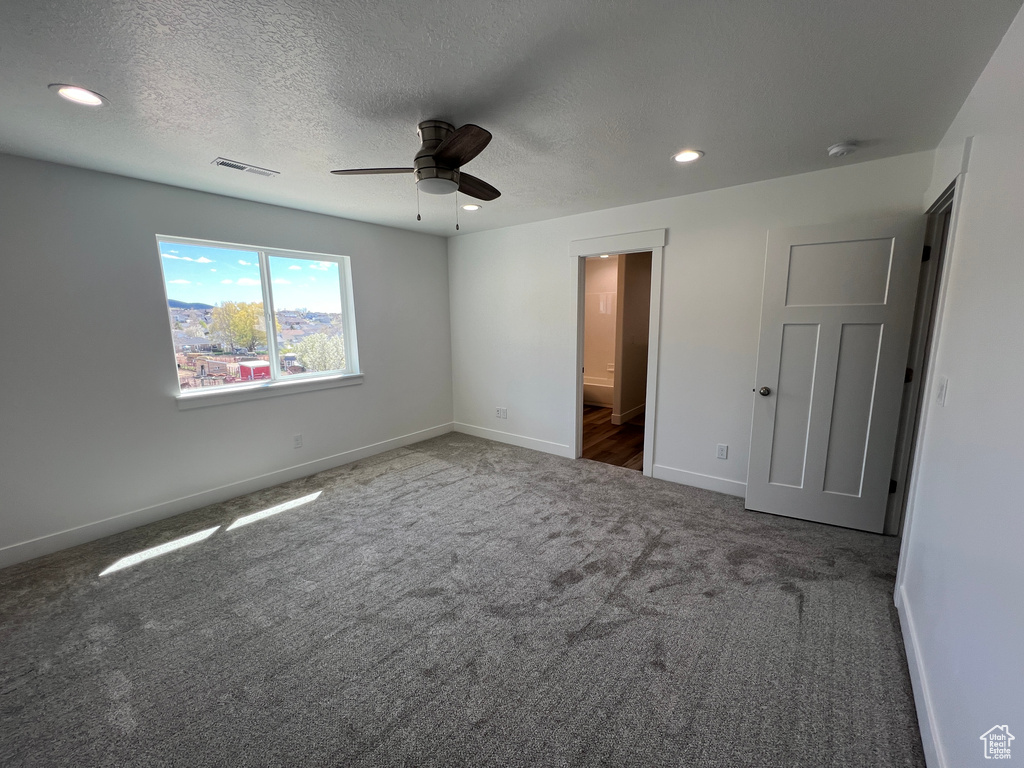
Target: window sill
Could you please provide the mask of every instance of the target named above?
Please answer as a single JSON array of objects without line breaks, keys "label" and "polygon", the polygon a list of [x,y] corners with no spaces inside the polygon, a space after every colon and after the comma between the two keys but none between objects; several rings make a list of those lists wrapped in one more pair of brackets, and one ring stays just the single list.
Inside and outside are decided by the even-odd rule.
[{"label": "window sill", "polygon": [[205,391],[182,393],[175,396],[178,410],[187,410],[217,405],[228,404],[279,396],[361,384],[364,374],[358,373],[285,381],[276,381],[249,385],[211,388]]}]

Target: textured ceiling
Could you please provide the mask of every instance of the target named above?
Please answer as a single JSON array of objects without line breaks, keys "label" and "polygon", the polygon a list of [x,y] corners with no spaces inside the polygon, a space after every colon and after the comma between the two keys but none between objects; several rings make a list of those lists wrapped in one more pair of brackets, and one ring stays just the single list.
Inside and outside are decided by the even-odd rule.
[{"label": "textured ceiling", "polygon": [[[444,235],[454,234],[454,199],[421,195],[423,223],[415,222],[416,192],[411,176],[332,177],[332,168],[409,165],[418,146],[414,128],[421,118],[480,123],[494,134],[492,144],[465,169],[500,188],[504,195],[475,214],[461,213],[462,231],[473,231],[673,196],[935,147],[1021,5],[1021,0],[773,0],[617,0],[145,0],[5,0],[0,15],[0,150],[197,189]],[[53,81],[83,85],[106,96],[111,105],[97,110],[70,105],[46,89]],[[272,180],[210,165],[217,155],[281,172]],[[826,146],[846,138],[865,142],[862,151],[839,162],[826,157]],[[682,146],[697,146],[708,154],[694,166],[678,166],[670,157]]]}]

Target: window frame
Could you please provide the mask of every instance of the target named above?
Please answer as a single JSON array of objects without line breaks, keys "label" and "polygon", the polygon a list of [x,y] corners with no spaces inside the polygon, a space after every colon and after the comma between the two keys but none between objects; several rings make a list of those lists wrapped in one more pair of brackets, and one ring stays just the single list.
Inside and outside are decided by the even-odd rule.
[{"label": "window frame", "polygon": [[[180,409],[191,409],[224,403],[239,402],[301,392],[313,391],[362,383],[363,373],[359,365],[358,347],[350,257],[348,256],[158,234],[155,237],[160,268],[165,312],[169,311],[167,283],[161,244],[174,244],[248,251],[257,254],[258,258],[265,324],[267,329],[267,354],[270,359],[270,379],[218,387],[203,388],[193,391],[182,391],[179,376],[175,376],[174,396]],[[270,262],[272,256],[317,262],[330,262],[338,265],[338,280],[344,336],[346,368],[342,370],[317,371],[281,376],[280,367],[281,354],[279,349]],[[168,317],[168,329],[173,354],[176,360],[173,326]]]}]

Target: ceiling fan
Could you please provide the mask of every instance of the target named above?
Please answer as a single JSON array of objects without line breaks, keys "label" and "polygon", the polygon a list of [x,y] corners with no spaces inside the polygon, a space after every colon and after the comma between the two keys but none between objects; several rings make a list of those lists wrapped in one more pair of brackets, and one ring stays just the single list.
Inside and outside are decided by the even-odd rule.
[{"label": "ceiling fan", "polygon": [[420,123],[417,132],[421,141],[421,146],[414,159],[413,167],[352,169],[333,170],[332,174],[344,176],[361,175],[413,173],[418,190],[428,194],[443,195],[458,191],[466,195],[485,201],[495,200],[501,194],[495,187],[474,176],[461,171],[461,167],[477,156],[487,145],[492,137],[490,132],[474,124],[467,124],[457,129],[449,123],[439,120],[427,120]]}]

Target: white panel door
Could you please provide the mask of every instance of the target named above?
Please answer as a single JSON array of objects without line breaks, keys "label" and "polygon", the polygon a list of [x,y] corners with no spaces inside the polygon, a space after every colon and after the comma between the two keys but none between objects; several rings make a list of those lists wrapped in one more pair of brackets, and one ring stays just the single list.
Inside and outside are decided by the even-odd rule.
[{"label": "white panel door", "polygon": [[876,532],[883,528],[922,249],[925,216],[769,232],[746,497],[749,509]]}]

